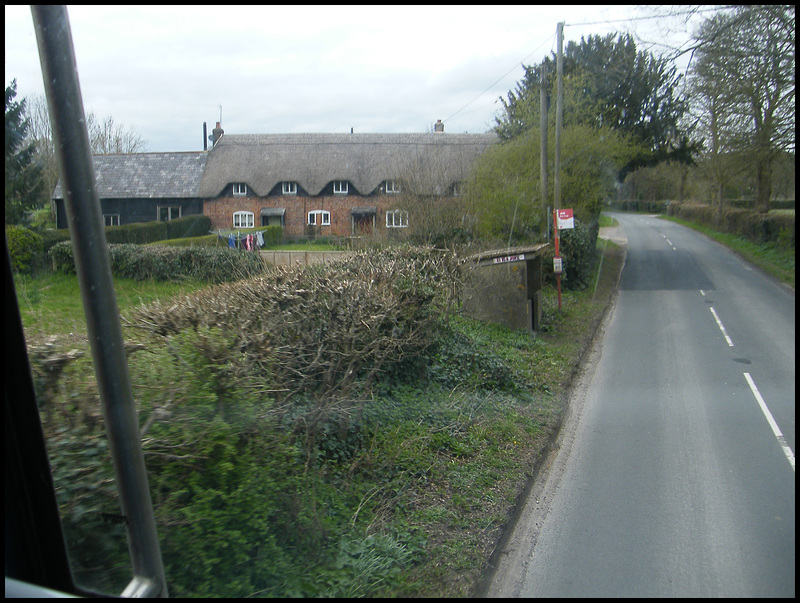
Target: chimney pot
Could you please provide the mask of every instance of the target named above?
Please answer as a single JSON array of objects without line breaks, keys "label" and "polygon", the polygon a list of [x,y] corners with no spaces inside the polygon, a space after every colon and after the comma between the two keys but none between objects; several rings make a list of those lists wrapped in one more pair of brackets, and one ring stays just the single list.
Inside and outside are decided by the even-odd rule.
[{"label": "chimney pot", "polygon": [[212,149],[214,145],[215,146],[224,133],[224,131],[221,127],[220,122],[216,122],[216,127],[212,131]]},{"label": "chimney pot", "polygon": [[444,125],[440,118],[436,123],[434,129],[435,132],[444,132]]}]

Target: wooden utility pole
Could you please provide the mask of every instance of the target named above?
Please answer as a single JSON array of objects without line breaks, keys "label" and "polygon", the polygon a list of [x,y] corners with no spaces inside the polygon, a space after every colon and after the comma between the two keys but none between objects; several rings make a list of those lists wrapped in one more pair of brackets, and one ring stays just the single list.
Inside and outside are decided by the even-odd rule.
[{"label": "wooden utility pole", "polygon": [[[563,121],[563,22],[557,24],[557,96],[554,171],[554,228],[555,256],[559,259],[559,234],[558,223],[556,218],[561,200],[561,137]],[[558,307],[561,311],[561,272],[557,273]]]},{"label": "wooden utility pole", "polygon": [[540,132],[541,136],[540,149],[540,196],[542,205],[546,212],[545,219],[549,221],[548,187],[548,168],[547,164],[548,156],[547,150],[548,138],[547,129],[548,123],[546,79],[546,63],[543,59],[540,69]]},{"label": "wooden utility pole", "polygon": [[556,118],[555,147],[555,159],[554,170],[555,174],[554,187],[554,209],[560,209],[561,183],[560,163],[561,157],[561,140],[563,121],[563,29],[564,23],[562,22],[557,24],[557,95]]}]

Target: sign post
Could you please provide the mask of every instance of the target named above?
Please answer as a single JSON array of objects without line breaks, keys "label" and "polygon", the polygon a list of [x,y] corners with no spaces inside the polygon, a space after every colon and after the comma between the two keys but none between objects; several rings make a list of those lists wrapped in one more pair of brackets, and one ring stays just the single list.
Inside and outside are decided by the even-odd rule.
[{"label": "sign post", "polygon": [[555,252],[554,261],[554,271],[557,280],[558,308],[560,312],[562,306],[561,299],[561,275],[563,271],[563,264],[559,249],[560,233],[560,229],[574,229],[574,217],[572,209],[554,209],[553,212]]}]

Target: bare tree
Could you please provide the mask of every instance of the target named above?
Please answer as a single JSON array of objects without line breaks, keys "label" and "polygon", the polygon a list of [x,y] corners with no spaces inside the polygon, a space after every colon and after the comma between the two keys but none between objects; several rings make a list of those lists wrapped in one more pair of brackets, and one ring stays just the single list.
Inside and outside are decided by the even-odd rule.
[{"label": "bare tree", "polygon": [[94,154],[112,154],[141,152],[145,147],[144,139],[139,134],[116,123],[111,115],[101,119],[93,112],[89,112],[86,116],[91,149]]},{"label": "bare tree", "polygon": [[[773,164],[782,154],[795,149],[795,43],[794,6],[790,5],[739,6],[732,13],[721,13],[705,21],[698,36],[697,59],[693,72],[695,110],[703,116],[712,144],[720,159],[727,148],[746,157],[755,176],[757,192],[755,206],[759,211],[767,211],[771,197]],[[722,166],[717,166],[719,182],[723,177]]]},{"label": "bare tree", "polygon": [[[42,94],[29,98],[29,120],[28,139],[35,144],[35,160],[41,168],[44,198],[41,203],[46,204],[54,190],[59,177],[48,108],[46,99]],[[146,147],[144,139],[137,133],[116,123],[111,115],[100,120],[94,112],[88,112],[86,116],[90,147],[93,154],[126,153],[142,152]]]}]

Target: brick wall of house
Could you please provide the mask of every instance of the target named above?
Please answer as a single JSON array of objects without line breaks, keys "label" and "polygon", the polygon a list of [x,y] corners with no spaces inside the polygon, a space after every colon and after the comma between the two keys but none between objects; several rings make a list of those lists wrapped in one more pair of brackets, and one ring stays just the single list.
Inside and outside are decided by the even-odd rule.
[{"label": "brick wall of house", "polygon": [[330,212],[331,224],[324,226],[316,226],[319,235],[346,236],[352,235],[351,210],[355,207],[378,207],[375,219],[375,232],[384,232],[386,228],[386,219],[385,214],[388,209],[396,209],[399,197],[390,195],[362,197],[345,195],[346,196],[272,196],[267,198],[254,196],[221,197],[217,199],[205,199],[202,212],[210,217],[213,229],[227,230],[233,228],[233,213],[241,211],[253,212],[256,227],[261,226],[261,208],[284,208],[284,232],[286,236],[300,236],[306,233],[307,216],[310,211],[321,210]]}]

